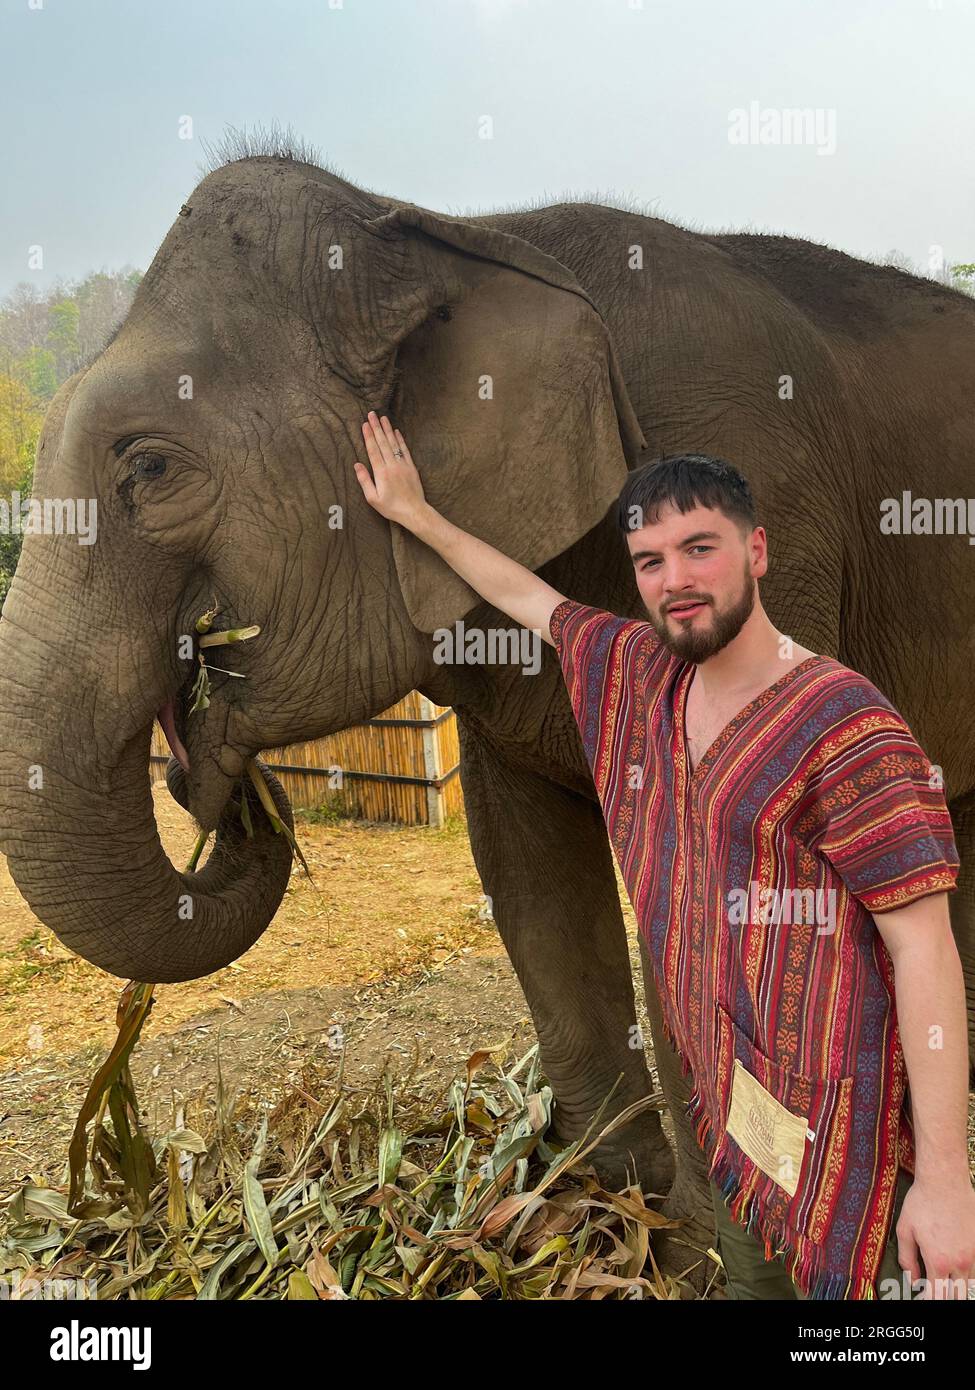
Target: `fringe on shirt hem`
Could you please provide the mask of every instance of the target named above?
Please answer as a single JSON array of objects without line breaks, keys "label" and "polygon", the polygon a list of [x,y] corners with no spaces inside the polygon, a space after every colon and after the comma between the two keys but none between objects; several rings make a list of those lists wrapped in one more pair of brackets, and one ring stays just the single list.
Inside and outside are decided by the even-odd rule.
[{"label": "fringe on shirt hem", "polygon": [[[728,1135],[716,1133],[710,1117],[703,1109],[703,1093],[695,1087],[687,1107],[687,1116],[693,1121],[696,1140],[709,1160],[709,1177],[716,1183],[728,1205],[733,1219],[749,1234],[762,1243],[766,1261],[780,1257],[788,1275],[810,1300],[875,1300],[877,1296],[875,1281],[862,1277],[850,1278],[844,1273],[822,1271],[823,1248],[800,1234],[765,1218],[764,1227],[775,1235],[775,1243],[758,1226],[758,1211],[750,1201],[754,1194],[743,1190],[741,1176],[736,1170],[730,1148],[732,1141]],[[664,1036],[680,1057],[683,1076],[691,1072],[689,1063],[677,1044],[672,1030],[664,1016],[663,1023]]]}]

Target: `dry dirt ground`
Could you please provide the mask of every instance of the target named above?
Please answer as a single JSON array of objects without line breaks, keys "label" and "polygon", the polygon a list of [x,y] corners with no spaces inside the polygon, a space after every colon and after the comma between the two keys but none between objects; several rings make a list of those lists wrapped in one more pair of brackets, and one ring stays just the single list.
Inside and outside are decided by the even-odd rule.
[{"label": "dry dirt ground", "polygon": [[[394,1076],[417,1066],[412,1085],[439,1100],[475,1049],[507,1044],[509,1058],[517,1059],[536,1041],[529,1012],[493,922],[484,919],[485,904],[462,818],[440,830],[299,819],[298,836],[316,886],[297,869],[278,914],[262,938],[240,961],[203,980],[161,987],[131,1064],[138,1095],[152,1135],[173,1128],[178,1108],[188,1125],[206,1130],[205,1116],[215,1105],[218,1050],[225,1089],[273,1101],[300,1078],[303,1064],[313,1061],[337,1077],[341,1042],[345,1050],[343,1084],[359,1087],[375,1081],[388,1057]],[[64,1177],[68,1139],[87,1087],[115,1037],[115,1008],[122,982],[73,956],[36,919],[18,893],[0,855],[0,1203],[31,1175],[54,1185]],[[186,863],[195,839],[192,823],[159,783],[153,792],[161,838],[174,864]],[[618,879],[637,980],[639,955],[632,912]],[[650,1036],[637,990],[644,1036]]]}]

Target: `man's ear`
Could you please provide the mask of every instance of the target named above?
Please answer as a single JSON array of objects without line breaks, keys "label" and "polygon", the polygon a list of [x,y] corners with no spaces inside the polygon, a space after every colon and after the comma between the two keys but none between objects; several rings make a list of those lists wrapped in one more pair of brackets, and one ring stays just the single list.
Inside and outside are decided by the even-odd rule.
[{"label": "man's ear", "polygon": [[[494,229],[403,206],[368,226],[386,235],[411,239],[407,264],[416,266],[416,279],[402,288],[414,296],[409,326],[396,348],[395,388],[388,413],[407,441],[418,468],[428,502],[449,519],[533,571],[571,546],[604,517],[646,444],[628,396],[608,327],[569,270],[525,241]],[[423,632],[449,625],[483,601],[434,551],[396,524],[392,526],[395,567],[412,622]]]},{"label": "man's ear", "polygon": [[767,540],[764,528],[755,526],[747,535],[747,541],[749,548],[749,555],[753,565],[757,563],[758,568],[753,577],[760,578],[764,576],[767,571]]}]

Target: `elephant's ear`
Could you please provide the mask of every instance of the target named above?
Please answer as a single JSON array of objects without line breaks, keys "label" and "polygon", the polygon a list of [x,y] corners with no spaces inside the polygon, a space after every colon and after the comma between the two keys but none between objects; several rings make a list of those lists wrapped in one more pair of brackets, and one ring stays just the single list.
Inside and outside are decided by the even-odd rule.
[{"label": "elephant's ear", "polygon": [[[373,233],[410,242],[409,303],[404,305],[390,415],[410,445],[429,502],[451,521],[533,570],[564,551],[602,520],[646,443],[627,393],[610,332],[589,297],[566,267],[519,237],[402,204],[367,226]],[[450,625],[483,600],[431,548],[394,523],[392,551],[410,619],[423,632]]]}]

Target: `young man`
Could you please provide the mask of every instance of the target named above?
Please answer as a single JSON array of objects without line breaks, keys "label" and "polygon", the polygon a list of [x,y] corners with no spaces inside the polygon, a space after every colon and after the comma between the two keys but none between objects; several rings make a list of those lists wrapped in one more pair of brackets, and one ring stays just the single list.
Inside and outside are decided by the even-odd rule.
[{"label": "young man", "polygon": [[946,906],[959,866],[948,813],[937,777],[901,717],[869,681],[834,660],[799,647],[772,627],[756,588],[767,567],[766,539],[743,476],[721,460],[686,454],[632,472],[619,498],[618,515],[649,621],[624,618],[576,602],[430,508],[401,433],[371,412],[363,431],[372,471],[356,461],[355,471],[369,504],[434,548],[485,600],[555,645],[616,856],[652,961],[667,1035],[695,1083],[688,1109],[707,1162],[731,1296],[832,1299],[910,1296],[881,1282],[902,1268],[933,1297],[964,1297],[975,1274],[975,1202],[966,1149],[968,1055],[963,977]]}]

